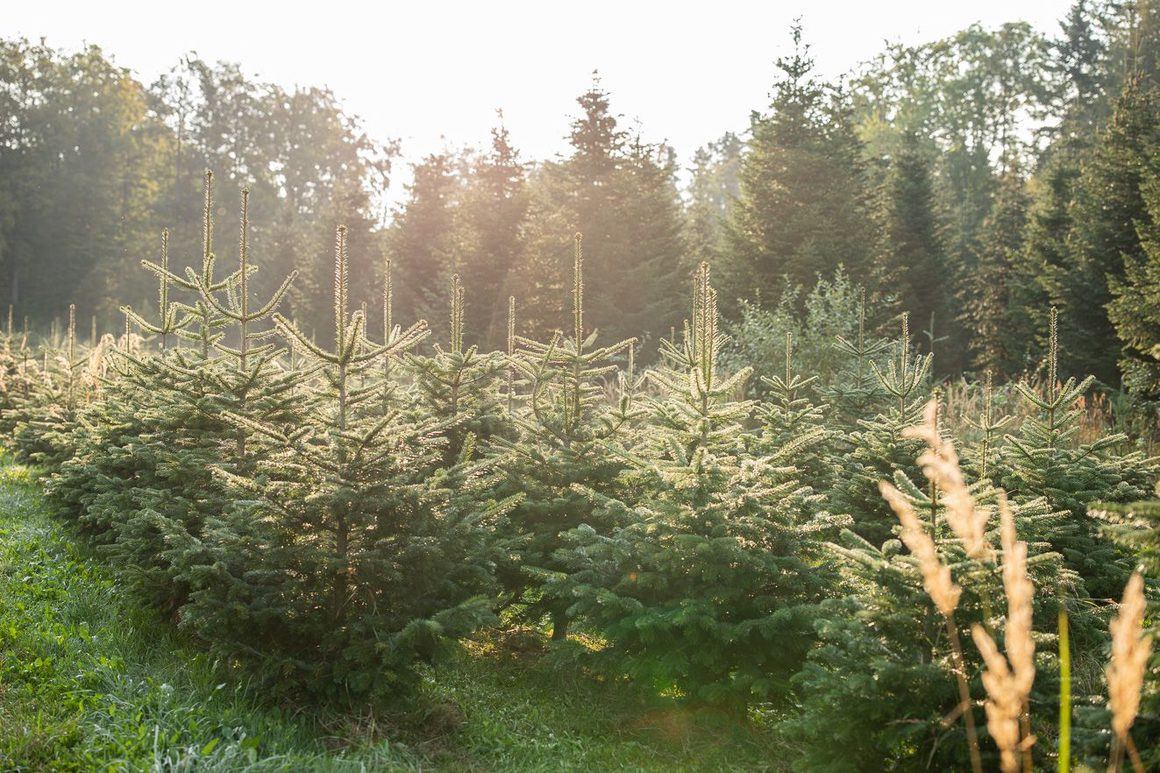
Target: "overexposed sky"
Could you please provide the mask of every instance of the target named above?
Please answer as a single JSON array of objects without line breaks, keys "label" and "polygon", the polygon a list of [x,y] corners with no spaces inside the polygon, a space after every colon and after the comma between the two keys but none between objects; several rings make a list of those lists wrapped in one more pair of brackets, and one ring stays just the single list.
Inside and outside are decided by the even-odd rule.
[{"label": "overexposed sky", "polygon": [[598,68],[614,109],[630,123],[639,119],[646,139],[670,141],[682,160],[726,130],[745,130],[750,110],[764,108],[774,74],[773,61],[789,49],[788,26],[799,15],[821,75],[836,76],[878,53],[886,40],[914,43],[946,36],[976,21],[990,27],[1019,19],[1053,35],[1072,0],[887,0],[856,2],[845,0],[712,0],[705,2],[638,0],[419,2],[328,0],[308,3],[206,0],[183,4],[127,0],[0,0],[0,36],[45,37],[50,45],[73,49],[85,42],[97,44],[148,82],[192,49],[207,60],[240,61],[246,74],[285,85],[329,85],[376,139],[400,138],[404,158],[412,161],[443,146],[485,145],[499,107],[525,159],[545,158],[564,150],[569,116],[576,113],[575,97],[591,83],[591,72]]}]

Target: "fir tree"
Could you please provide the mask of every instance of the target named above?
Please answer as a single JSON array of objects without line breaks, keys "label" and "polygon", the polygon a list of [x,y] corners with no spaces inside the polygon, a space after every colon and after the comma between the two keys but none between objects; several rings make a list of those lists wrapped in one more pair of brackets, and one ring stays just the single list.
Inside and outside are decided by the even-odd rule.
[{"label": "fir tree", "polygon": [[[967,769],[968,731],[960,717],[977,709],[963,705],[963,687],[969,696],[980,692],[976,676],[979,657],[965,645],[973,622],[995,631],[1002,572],[998,564],[999,526],[992,517],[1002,494],[984,482],[969,484],[958,470],[956,453],[937,425],[937,403],[927,405],[923,424],[904,433],[927,446],[920,463],[925,475],[913,476],[899,469],[882,489],[891,492],[892,506],[911,512],[914,527],[927,536],[953,593],[948,609],[929,595],[930,569],[896,537],[876,546],[847,530],[830,547],[840,570],[839,596],[827,602],[817,629],[820,641],[793,682],[801,697],[795,714],[781,725],[790,738],[807,742],[797,769],[837,771],[857,767]],[[1028,567],[1038,588],[1059,588],[1064,595],[1082,594],[1082,583],[1061,564],[1044,538],[1056,529],[1061,518],[1041,498],[1011,505],[1011,525],[1028,545]],[[1035,616],[1055,620],[1056,595],[1041,593],[1036,597]],[[1054,696],[1046,679],[1032,700],[1050,702]],[[989,744],[982,744],[985,770],[996,766]],[[810,741],[820,733],[830,740],[827,744]]]},{"label": "fir tree", "polygon": [[[159,354],[139,356],[126,346],[116,353],[117,377],[111,380],[102,399],[90,407],[77,434],[77,451],[53,478],[48,491],[120,567],[132,587],[148,601],[173,613],[187,601],[191,587],[188,569],[203,557],[188,547],[200,538],[206,519],[226,509],[229,496],[211,474],[215,467],[224,466],[239,475],[252,473],[255,460],[247,448],[247,432],[224,418],[234,412],[255,420],[292,422],[296,419],[292,390],[299,377],[283,373],[274,361],[278,350],[261,340],[271,333],[254,327],[269,319],[293,278],[292,274],[267,303],[251,307],[250,282],[257,268],[249,258],[248,190],[242,193],[238,269],[221,280],[214,279],[211,177],[207,175],[203,227],[203,266],[200,274],[189,271],[179,289],[196,290],[194,304],[173,301],[170,294],[178,278],[169,269],[167,234],[163,234],[160,263],[142,262],[158,279],[158,320],[150,321],[126,307],[126,331],[131,320],[162,340]],[[168,348],[168,339],[180,337],[213,346],[212,350]],[[238,342],[235,348],[224,343],[229,334]]]},{"label": "fir tree", "polygon": [[859,144],[844,111],[827,100],[827,89],[812,76],[813,62],[801,37],[801,27],[795,25],[791,30],[794,46],[793,56],[776,61],[781,76],[774,88],[769,114],[752,114],[750,139],[743,154],[739,171],[740,193],[732,208],[727,230],[728,252],[724,266],[727,312],[732,310],[735,298],[752,297],[755,290],[765,299],[779,298],[784,285],[812,286],[815,273],[830,274],[841,263],[854,275],[861,275],[869,263],[872,227],[866,209],[867,193]]},{"label": "fir tree", "polygon": [[533,200],[529,241],[530,263],[522,268],[520,293],[529,320],[545,335],[555,326],[553,320],[568,307],[566,266],[573,232],[585,233],[586,279],[590,295],[586,312],[591,325],[614,340],[639,335],[660,338],[679,320],[679,303],[685,278],[683,216],[676,180],[676,161],[672,149],[663,144],[654,144],[624,130],[611,108],[610,96],[597,81],[577,99],[582,112],[572,122],[570,136],[571,156],[544,164],[532,180]]},{"label": "fir tree", "polygon": [[856,305],[856,327],[847,335],[837,335],[828,343],[839,359],[840,365],[828,383],[818,388],[822,395],[833,408],[831,419],[840,430],[852,430],[858,427],[858,421],[881,407],[885,394],[874,374],[873,365],[889,352],[891,345],[888,340],[873,335],[867,324],[865,290],[859,290]]},{"label": "fir tree", "polygon": [[740,137],[732,132],[727,132],[718,139],[700,148],[694,153],[692,175],[688,188],[687,225],[687,239],[690,254],[697,260],[716,264],[722,257],[726,248],[724,227],[731,202],[739,193],[738,171],[743,143]]},{"label": "fir tree", "polygon": [[736,399],[751,371],[725,375],[717,369],[716,354],[722,340],[717,329],[716,293],[709,284],[708,263],[698,271],[692,320],[681,345],[662,341],[663,368],[649,372],[661,395],[651,401],[651,431],[634,453],[627,489],[637,496],[619,500],[589,490],[588,497],[622,525],[606,536],[587,524],[568,534],[564,575],[558,581],[575,601],[574,611],[599,630],[609,643],[599,654],[658,692],[678,690],[692,702],[719,705],[740,713],[750,701],[781,701],[788,696],[788,680],[810,647],[813,615],[824,592],[826,569],[819,561],[817,535],[831,525],[831,519],[814,509],[815,497],[796,480],[795,453],[820,437],[820,429],[810,430],[770,453],[757,456],[748,453],[741,429],[752,413],[753,403]]},{"label": "fir tree", "polygon": [[410,419],[397,409],[382,415],[379,397],[386,384],[360,385],[363,375],[385,357],[411,349],[427,332],[421,322],[377,345],[366,339],[364,313],[349,311],[346,233],[339,227],[335,246],[334,349],[322,348],[282,316],[274,315],[275,326],[303,353],[311,378],[298,393],[305,414],[299,424],[286,427],[233,414],[229,418],[252,431],[269,447],[252,477],[218,469],[235,493],[234,505],[207,525],[201,548],[209,559],[193,572],[194,587],[188,617],[191,628],[217,639],[225,649],[294,674],[294,682],[318,694],[348,699],[406,689],[415,683],[414,660],[431,656],[440,642],[462,635],[490,617],[485,604],[473,596],[486,588],[481,582],[481,514],[448,510],[446,493],[432,476],[440,458],[439,421]]},{"label": "fir tree", "polygon": [[1063,372],[1072,375],[1091,373],[1104,384],[1119,385],[1120,377],[1116,366],[1121,349],[1106,307],[1113,300],[1111,286],[1123,280],[1125,263],[1144,264],[1146,260],[1136,224],[1150,222],[1141,187],[1160,134],[1156,90],[1145,78],[1130,79],[1116,103],[1114,113],[1085,166],[1076,193],[1071,243],[1070,269],[1051,298],[1065,314],[1060,334]]},{"label": "fir tree", "polygon": [[832,506],[836,512],[850,515],[854,521],[853,531],[877,547],[892,536],[894,523],[892,515],[877,493],[877,481],[894,478],[897,470],[916,475],[913,461],[922,443],[905,436],[904,430],[918,423],[930,394],[929,380],[932,356],[915,354],[911,344],[908,317],[904,312],[902,316],[901,336],[895,345],[893,356],[883,368],[871,359],[867,366],[876,387],[881,397],[876,408],[879,412],[871,418],[860,417],[847,439],[848,451],[835,474],[837,483],[832,495]]},{"label": "fir tree", "polygon": [[605,379],[619,370],[613,359],[632,351],[632,339],[605,346],[596,346],[596,332],[585,328],[584,310],[585,287],[581,236],[576,234],[573,266],[571,335],[557,332],[548,343],[517,337],[509,360],[524,387],[514,419],[520,434],[513,440],[499,440],[498,447],[505,457],[499,462],[513,492],[523,492],[524,499],[510,515],[508,540],[514,547],[515,562],[501,568],[501,579],[513,602],[527,602],[531,615],[551,614],[554,640],[566,638],[571,601],[542,590],[542,572],[561,569],[556,553],[562,544],[562,535],[584,523],[604,534],[611,529],[597,514],[586,491],[609,492],[624,463],[614,446],[625,437],[640,413],[632,403],[635,377],[631,371],[620,380],[618,400],[610,402],[605,391]]},{"label": "fir tree", "polygon": [[509,423],[503,415],[499,385],[505,366],[499,353],[481,354],[476,346],[464,348],[465,314],[465,292],[458,275],[453,275],[451,286],[450,322],[451,340],[447,349],[435,343],[435,352],[432,356],[407,355],[408,363],[414,376],[419,408],[423,413],[445,425],[444,465],[449,466],[460,458],[469,442],[486,441],[494,434],[506,433]]},{"label": "fir tree", "polygon": [[1066,511],[1071,515],[1051,537],[1051,544],[1086,582],[1092,596],[1111,599],[1121,590],[1131,568],[1122,553],[1098,535],[1098,523],[1086,512],[1089,504],[1098,499],[1123,502],[1139,499],[1147,495],[1157,463],[1137,451],[1122,451],[1126,437],[1109,433],[1089,443],[1076,442],[1082,410],[1077,403],[1095,382],[1092,375],[1079,382],[1073,377],[1061,383],[1058,376],[1060,348],[1056,309],[1050,314],[1050,333],[1046,364],[1046,377],[1040,390],[1022,381],[1015,387],[1036,412],[1024,420],[1017,433],[1009,436],[1002,482],[1015,497],[1043,496],[1052,508]]},{"label": "fir tree", "polygon": [[524,260],[525,234],[530,203],[526,175],[526,164],[521,160],[506,127],[502,125],[492,129],[490,150],[475,160],[464,192],[460,215],[465,243],[459,271],[466,287],[470,288],[474,301],[468,303],[465,312],[465,330],[469,343],[476,343],[485,350],[501,348],[505,334],[505,301],[516,283],[512,271]]},{"label": "fir tree", "polygon": [[457,272],[460,254],[456,224],[462,181],[457,172],[456,159],[446,153],[430,155],[414,167],[414,178],[408,187],[408,197],[386,237],[400,292],[395,301],[404,318],[437,320],[433,328],[442,335],[447,334],[442,325],[443,289],[451,275]]},{"label": "fir tree", "polygon": [[891,158],[889,169],[879,195],[881,201],[879,245],[875,257],[876,283],[897,299],[903,309],[909,312],[912,319],[924,325],[933,319],[947,320],[947,312],[945,279],[947,266],[934,209],[935,203],[929,162],[921,150],[916,134],[907,133],[897,154]]},{"label": "fir tree", "polygon": [[12,396],[12,405],[4,411],[4,421],[10,428],[13,452],[18,459],[52,469],[68,459],[75,451],[75,440],[72,436],[82,409],[98,396],[106,363],[107,342],[87,353],[83,352],[77,341],[75,304],[70,304],[68,321],[63,341],[52,340],[44,344],[40,367],[31,364],[27,344],[22,342],[21,364],[19,370],[18,392]]},{"label": "fir tree", "polygon": [[809,395],[816,384],[817,376],[804,378],[794,371],[794,354],[792,334],[787,332],[785,336],[785,359],[784,374],[761,378],[768,386],[768,394],[756,407],[756,412],[762,423],[757,447],[762,453],[773,454],[788,446],[795,449],[792,460],[800,479],[813,490],[824,495],[832,489],[835,469],[832,460],[834,431],[826,428],[827,405],[814,403]]},{"label": "fir tree", "polygon": [[1113,298],[1108,308],[1108,315],[1124,348],[1119,363],[1126,387],[1140,395],[1153,398],[1160,395],[1160,290],[1160,142],[1150,155],[1154,163],[1142,184],[1141,192],[1147,205],[1148,219],[1136,221],[1142,255],[1124,254],[1124,279],[1109,282]]},{"label": "fir tree", "polygon": [[1065,19],[1060,21],[1062,36],[1054,43],[1055,57],[1055,69],[1062,75],[1064,83],[1059,96],[1064,117],[1061,127],[1064,136],[1091,136],[1107,116],[1108,106],[1107,86],[1111,75],[1107,68],[1107,44],[1096,29],[1098,9],[1093,10],[1086,0],[1077,0],[1070,8]]},{"label": "fir tree", "polygon": [[970,345],[974,352],[973,365],[980,370],[1009,374],[1021,373],[1029,364],[1023,355],[1028,341],[1032,336],[1028,320],[1021,307],[1012,304],[1012,288],[1018,281],[1016,274],[1023,243],[1026,221],[1027,200],[1024,180],[1017,166],[1011,163],[1001,179],[992,209],[982,224],[976,264],[962,298],[964,312],[962,321],[968,332]]},{"label": "fir tree", "polygon": [[1060,298],[1071,267],[1072,246],[1068,243],[1073,221],[1072,203],[1081,173],[1081,159],[1088,150],[1089,139],[1060,140],[1051,147],[1048,158],[1031,181],[1028,199],[1027,220],[1023,236],[1024,248],[1015,265],[1016,273],[1010,291],[1010,305],[1024,315],[1032,331],[1032,339],[1022,343],[1025,351],[1041,351],[1047,344],[1044,333],[1048,328],[1047,314],[1051,306],[1049,298]]}]

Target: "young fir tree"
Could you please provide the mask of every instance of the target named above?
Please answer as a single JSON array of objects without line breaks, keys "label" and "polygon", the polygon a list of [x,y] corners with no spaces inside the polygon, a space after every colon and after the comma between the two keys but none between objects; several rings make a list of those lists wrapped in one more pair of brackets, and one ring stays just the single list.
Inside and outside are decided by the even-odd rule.
[{"label": "young fir tree", "polygon": [[194,577],[195,587],[187,613],[188,625],[234,654],[250,656],[317,695],[351,699],[407,689],[415,684],[415,660],[431,656],[440,643],[472,630],[491,615],[477,594],[486,590],[486,560],[482,557],[484,509],[466,514],[446,508],[447,491],[430,482],[441,459],[441,421],[415,418],[389,404],[384,415],[382,391],[391,387],[370,377],[384,359],[414,347],[427,334],[425,322],[392,332],[388,340],[374,345],[366,338],[364,314],[349,311],[345,230],[338,228],[335,247],[334,349],[320,347],[282,316],[274,315],[275,326],[302,353],[308,378],[298,392],[304,415],[298,425],[282,426],[231,415],[232,420],[253,432],[267,448],[252,477],[217,470],[233,491],[234,505],[206,526],[202,549],[210,559]]},{"label": "young fir tree", "polygon": [[755,446],[759,454],[774,454],[787,447],[794,447],[793,463],[801,481],[817,492],[824,494],[832,490],[834,481],[833,447],[832,442],[836,433],[826,427],[827,405],[815,403],[809,395],[815,385],[817,376],[804,378],[793,371],[794,351],[792,333],[786,332],[785,337],[785,359],[784,374],[761,378],[768,388],[765,398],[756,404],[756,413],[761,422],[761,431]]},{"label": "young fir tree", "polygon": [[886,394],[875,375],[873,367],[891,348],[890,341],[872,335],[867,328],[865,290],[859,290],[856,307],[857,322],[854,334],[847,336],[839,335],[829,344],[839,359],[839,365],[829,383],[819,387],[820,394],[832,408],[830,415],[832,428],[842,432],[849,432],[858,428],[858,422],[883,407]]},{"label": "young fir tree", "polygon": [[[1158,483],[1152,499],[1128,503],[1098,503],[1092,506],[1092,515],[1102,520],[1100,533],[1132,556],[1147,578],[1160,577],[1160,483]],[[1157,749],[1160,742],[1160,685],[1154,677],[1146,681],[1141,697],[1141,711],[1133,731],[1138,747]],[[1160,634],[1160,615],[1155,614],[1158,606],[1153,595],[1150,606],[1152,610],[1150,632],[1153,636]],[[1148,672],[1152,674],[1160,673],[1160,652],[1154,651],[1148,665]],[[1141,732],[1150,734],[1150,741],[1148,734],[1141,738]]]},{"label": "young fir tree", "polygon": [[0,435],[10,437],[17,421],[16,417],[12,412],[18,402],[26,399],[30,396],[33,386],[33,376],[35,365],[29,345],[27,332],[21,333],[14,330],[13,323],[13,307],[10,303],[8,310],[7,325],[0,340]]},{"label": "young fir tree", "polygon": [[[927,593],[919,560],[895,537],[878,546],[847,530],[831,546],[840,574],[836,597],[826,602],[817,631],[820,643],[809,652],[807,664],[792,680],[800,698],[794,713],[780,725],[788,737],[801,742],[804,754],[794,765],[799,770],[832,771],[855,769],[968,769],[968,745],[961,693],[955,689],[961,673],[971,697],[983,694],[977,677],[980,659],[971,644],[970,627],[977,622],[993,633],[999,627],[1003,590],[998,550],[1000,522],[994,516],[999,492],[989,485],[960,479],[957,494],[921,474],[912,475],[899,470],[892,477],[894,489],[933,541],[938,556],[963,591],[951,615],[944,618]],[[1034,617],[1054,624],[1059,596],[1083,595],[1082,582],[1062,565],[1046,540],[1061,520],[1041,498],[1010,505],[1019,539],[1028,542],[1030,572],[1040,592],[1036,597]],[[918,466],[932,471],[930,456],[958,462],[953,448],[939,428],[935,402],[927,407],[920,433],[907,431],[929,454]],[[1040,676],[1033,699],[1036,705],[1055,703],[1055,680]],[[1042,736],[1050,732],[1049,712],[1033,712],[1034,731]],[[993,745],[982,743],[985,770],[998,768]],[[967,708],[979,723],[978,708]],[[968,516],[963,518],[963,505],[969,502]],[[952,629],[959,646],[951,644]]]},{"label": "young fir tree", "polygon": [[22,356],[18,391],[13,396],[13,405],[5,411],[5,421],[11,428],[12,449],[17,459],[53,469],[73,454],[72,432],[76,425],[79,411],[96,396],[104,363],[104,346],[84,353],[77,340],[75,304],[70,304],[68,323],[63,341],[52,339],[45,343],[39,369]]},{"label": "young fir tree", "polygon": [[1098,521],[1088,514],[1088,505],[1095,501],[1130,502],[1147,496],[1158,468],[1156,460],[1144,456],[1140,451],[1123,451],[1127,439],[1123,435],[1109,434],[1087,443],[1077,441],[1083,411],[1080,402],[1095,380],[1092,375],[1079,382],[1074,377],[1061,384],[1059,377],[1058,311],[1051,309],[1045,380],[1039,390],[1023,381],[1015,386],[1034,411],[1013,435],[1008,435],[1002,481],[1014,497],[1044,497],[1052,508],[1066,511],[1071,515],[1050,538],[1053,546],[1085,581],[1092,596],[1114,599],[1121,591],[1131,569],[1127,556],[1098,534]]},{"label": "young fir tree", "polygon": [[835,473],[836,484],[831,496],[834,511],[849,515],[854,519],[853,531],[874,545],[880,545],[892,536],[895,518],[877,491],[877,481],[893,478],[897,470],[913,476],[918,473],[913,464],[922,442],[905,436],[904,430],[918,423],[930,394],[929,380],[932,361],[932,355],[918,355],[912,348],[907,314],[903,312],[900,337],[895,346],[894,355],[883,368],[871,359],[868,368],[881,397],[875,415],[856,418],[856,427],[847,434],[848,450]]},{"label": "young fir tree", "polygon": [[[77,452],[50,481],[49,493],[94,538],[146,600],[172,611],[184,604],[190,593],[189,567],[202,559],[196,548],[206,520],[226,508],[230,497],[211,472],[221,466],[241,475],[252,473],[256,459],[247,445],[247,432],[225,418],[230,412],[263,421],[294,422],[296,400],[291,391],[298,379],[275,364],[276,348],[260,340],[271,335],[268,321],[294,276],[290,276],[266,303],[252,306],[250,282],[257,268],[249,257],[248,191],[242,191],[238,269],[221,280],[214,279],[212,200],[207,176],[202,273],[189,272],[184,287],[197,291],[193,305],[170,299],[176,275],[169,271],[168,239],[163,233],[161,262],[144,264],[158,278],[158,318],[154,323],[126,308],[126,326],[132,320],[161,339],[162,348],[157,354],[137,355],[125,348],[117,352],[118,374],[107,386],[105,396],[85,413],[84,427],[78,430]],[[208,358],[201,348],[177,349],[167,347],[170,338],[180,336],[212,345]],[[211,332],[188,329],[208,323],[212,319]]]},{"label": "young fir tree", "polygon": [[566,638],[571,600],[543,587],[543,572],[563,569],[557,554],[563,534],[585,523],[603,535],[612,530],[594,509],[587,491],[609,492],[625,462],[614,446],[624,440],[640,414],[631,400],[636,380],[631,368],[619,381],[619,396],[611,402],[606,392],[606,379],[619,371],[614,359],[627,353],[631,362],[634,341],[630,339],[605,346],[596,346],[596,332],[585,329],[582,237],[576,233],[574,246],[571,335],[558,332],[546,343],[513,336],[509,361],[523,388],[513,418],[519,434],[514,440],[498,440],[499,464],[513,492],[522,492],[525,498],[509,516],[507,539],[512,545],[514,560],[501,568],[501,579],[513,603],[525,603],[531,616],[551,615],[553,639]]},{"label": "young fir tree", "polygon": [[498,433],[508,434],[509,423],[504,415],[499,384],[507,369],[500,352],[481,354],[476,346],[464,348],[465,316],[465,292],[458,275],[453,275],[451,285],[450,326],[451,335],[449,349],[435,343],[435,354],[428,356],[407,354],[408,365],[414,376],[418,407],[424,414],[441,422],[445,427],[444,465],[449,466],[461,457],[468,443],[483,441]]},{"label": "young fir tree", "polygon": [[650,432],[633,452],[626,496],[608,497],[588,490],[587,497],[622,525],[607,535],[586,524],[569,533],[558,587],[574,600],[573,611],[608,641],[598,655],[659,692],[677,691],[693,703],[718,705],[740,713],[752,701],[782,701],[788,697],[788,682],[812,644],[811,630],[818,603],[825,593],[827,570],[820,560],[819,535],[832,525],[827,514],[816,511],[815,495],[797,481],[796,453],[822,436],[818,427],[758,456],[749,452],[742,428],[753,412],[753,402],[741,399],[749,369],[728,375],[718,371],[716,359],[722,340],[717,328],[716,292],[710,287],[708,263],[698,270],[692,320],[681,343],[661,342],[663,367],[648,374],[660,394],[650,400]]},{"label": "young fir tree", "polygon": [[975,436],[972,441],[964,444],[963,465],[977,480],[997,486],[1002,470],[999,459],[1004,441],[1004,430],[1016,418],[1011,415],[996,416],[992,373],[988,372],[982,386],[982,405],[978,415],[967,414],[962,417],[964,422],[975,430]]}]

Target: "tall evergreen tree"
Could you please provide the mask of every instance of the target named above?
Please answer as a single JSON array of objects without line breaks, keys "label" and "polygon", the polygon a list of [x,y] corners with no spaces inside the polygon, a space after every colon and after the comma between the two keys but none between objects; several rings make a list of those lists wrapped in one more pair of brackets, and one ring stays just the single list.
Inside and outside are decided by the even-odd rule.
[{"label": "tall evergreen tree", "polygon": [[1108,44],[1097,28],[1100,21],[1098,8],[1093,8],[1089,0],[1076,0],[1060,23],[1061,37],[1054,42],[1053,68],[1062,79],[1056,109],[1062,116],[1059,132],[1062,137],[1079,137],[1092,135],[1107,118],[1109,105],[1107,88],[1112,79],[1107,67]]},{"label": "tall evergreen tree", "polygon": [[460,216],[464,237],[463,253],[459,270],[469,296],[465,311],[465,330],[469,343],[476,343],[487,349],[499,349],[505,340],[507,299],[515,287],[515,279],[510,274],[523,258],[526,222],[529,208],[525,163],[521,161],[506,127],[501,125],[491,130],[491,147],[474,161],[463,195]]},{"label": "tall evergreen tree", "polygon": [[885,292],[895,297],[902,308],[910,313],[910,318],[924,327],[933,323],[947,324],[948,307],[946,301],[946,260],[940,238],[929,162],[921,149],[916,134],[907,133],[898,151],[890,160],[889,170],[879,195],[881,203],[881,230],[875,258],[877,281]]},{"label": "tall evergreen tree", "polygon": [[1059,279],[1052,298],[1064,314],[1060,331],[1062,372],[1066,374],[1091,373],[1105,384],[1118,385],[1121,379],[1117,366],[1121,348],[1106,308],[1112,300],[1112,284],[1123,281],[1125,262],[1144,263],[1146,259],[1136,224],[1150,221],[1142,187],[1156,147],[1160,146],[1160,100],[1156,86],[1144,77],[1131,78],[1116,103],[1114,113],[1085,166],[1076,190],[1073,227],[1070,236],[1070,267]]},{"label": "tall evergreen tree", "polygon": [[961,292],[963,304],[962,320],[968,334],[973,353],[973,364],[978,370],[1007,374],[1021,373],[1030,364],[1025,356],[1032,333],[1027,313],[1013,303],[1013,289],[1017,282],[1028,279],[1018,274],[1026,227],[1028,204],[1024,178],[1016,164],[1012,163],[1002,177],[991,211],[982,224],[976,265]]},{"label": "tall evergreen tree", "polygon": [[395,287],[399,287],[396,306],[398,318],[412,320],[427,319],[440,337],[445,337],[447,332],[441,309],[445,308],[443,289],[456,271],[461,253],[457,240],[456,220],[462,183],[453,157],[447,153],[431,154],[413,167],[414,177],[407,189],[409,195],[387,235],[389,250],[396,275]]},{"label": "tall evergreen tree", "polygon": [[662,144],[649,143],[623,129],[610,106],[610,96],[597,82],[577,99],[583,113],[574,119],[569,137],[572,150],[570,157],[546,164],[534,180],[536,184],[533,224],[533,270],[522,272],[526,284],[520,297],[549,295],[530,299],[535,321],[544,326],[566,310],[566,258],[574,231],[585,234],[586,274],[590,301],[589,318],[595,327],[614,338],[651,334],[657,338],[678,321],[685,251],[681,202],[676,184],[676,166],[671,149]]},{"label": "tall evergreen tree", "polygon": [[744,144],[738,134],[727,132],[718,139],[695,151],[688,190],[687,223],[687,238],[691,259],[718,263],[725,251],[725,223],[732,200],[739,194],[739,163]]},{"label": "tall evergreen tree", "polygon": [[739,171],[740,193],[732,209],[728,227],[728,257],[724,264],[723,303],[732,312],[735,300],[759,292],[764,299],[777,299],[786,285],[812,286],[816,274],[830,275],[841,263],[855,276],[862,276],[869,263],[872,228],[867,209],[867,193],[860,147],[845,111],[830,101],[827,87],[813,77],[813,65],[799,25],[792,28],[793,56],[776,60],[781,76],[775,84],[768,113],[752,113],[750,135]]},{"label": "tall evergreen tree", "polygon": [[1141,249],[1139,254],[1124,253],[1124,276],[1122,280],[1114,279],[1109,283],[1113,298],[1107,311],[1123,348],[1119,363],[1125,386],[1141,395],[1153,398],[1160,396],[1160,141],[1155,141],[1146,156],[1147,164],[1141,184],[1141,190],[1148,216],[1135,222]]}]

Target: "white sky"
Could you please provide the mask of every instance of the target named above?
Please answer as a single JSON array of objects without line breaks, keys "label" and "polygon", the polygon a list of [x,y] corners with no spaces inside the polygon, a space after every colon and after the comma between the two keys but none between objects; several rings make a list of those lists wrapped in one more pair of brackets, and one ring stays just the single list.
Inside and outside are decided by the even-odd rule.
[{"label": "white sky", "polygon": [[615,112],[641,122],[645,139],[670,141],[684,161],[701,145],[728,130],[745,130],[751,109],[764,109],[774,73],[773,61],[789,49],[788,26],[799,15],[821,75],[836,76],[878,53],[886,40],[914,43],[946,36],[976,21],[989,27],[1019,19],[1053,35],[1072,0],[886,0],[858,2],[847,0],[714,0],[710,2],[581,0],[567,3],[540,0],[403,2],[210,0],[174,4],[133,0],[0,0],[0,36],[45,37],[50,45],[72,49],[84,42],[95,43],[148,82],[192,49],[206,59],[240,61],[246,74],[285,85],[329,85],[376,139],[399,138],[406,161],[447,146],[484,145],[499,107],[524,159],[542,159],[564,150],[569,117],[576,112],[575,98],[590,84],[592,70],[598,68]]}]

